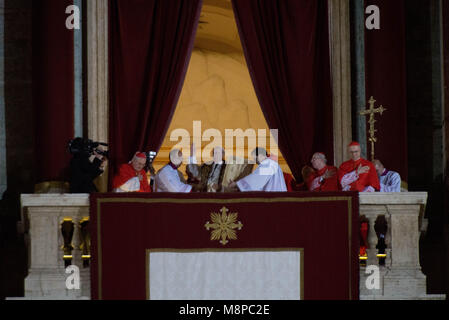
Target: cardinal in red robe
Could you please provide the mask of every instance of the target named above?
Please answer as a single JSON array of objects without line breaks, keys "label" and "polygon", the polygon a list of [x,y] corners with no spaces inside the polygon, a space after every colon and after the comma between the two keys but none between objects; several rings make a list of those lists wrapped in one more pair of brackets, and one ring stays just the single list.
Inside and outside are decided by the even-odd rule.
[{"label": "cardinal in red robe", "polygon": [[[361,158],[361,150],[359,142],[353,142],[348,146],[348,150],[352,158],[341,165],[338,172],[338,177],[343,191],[375,192],[380,190],[380,185],[378,176],[374,165],[368,160]],[[361,234],[360,256],[366,256],[367,242],[368,226],[367,222],[362,221],[361,223],[360,236]]]},{"label": "cardinal in red robe", "polygon": [[129,163],[123,164],[120,166],[118,174],[114,177],[113,182],[113,187],[115,192],[151,192],[151,189],[149,185],[146,172],[144,169],[146,162],[146,157],[145,153],[140,152],[136,152],[133,158]]},{"label": "cardinal in red robe", "polygon": [[311,169],[305,180],[309,191],[338,191],[337,168],[333,166],[327,165],[327,161],[324,153],[318,152],[312,156],[311,162],[314,170]]},{"label": "cardinal in red robe", "polygon": [[380,185],[378,176],[374,165],[368,160],[361,158],[361,150],[359,142],[353,142],[347,147],[351,156],[351,159],[341,164],[341,165],[338,171],[338,178],[343,191],[375,192],[380,190]]}]

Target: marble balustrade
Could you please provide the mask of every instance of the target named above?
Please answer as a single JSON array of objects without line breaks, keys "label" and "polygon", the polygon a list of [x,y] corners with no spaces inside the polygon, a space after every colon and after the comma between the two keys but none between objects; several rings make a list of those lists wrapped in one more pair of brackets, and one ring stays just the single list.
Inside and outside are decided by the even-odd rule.
[{"label": "marble balustrade", "polygon": [[[27,240],[29,252],[29,273],[25,280],[25,299],[90,299],[90,274],[89,267],[83,267],[83,254],[80,249],[81,240],[80,233],[80,222],[85,221],[89,214],[89,194],[23,194],[21,198],[22,212],[22,229]],[[360,194],[359,205],[360,215],[365,217],[369,222],[368,244],[366,265],[379,267],[379,288],[369,289],[365,284],[370,274],[366,273],[366,267],[360,266],[360,299],[441,299],[445,296],[426,295],[426,276],[422,273],[419,261],[419,241],[421,233],[426,232],[426,221],[423,216],[427,200],[427,192],[405,192],[403,193],[370,193]],[[67,290],[65,281],[69,275],[65,273],[64,254],[63,246],[64,242],[61,226],[64,221],[73,221],[74,230],[72,240],[73,249],[71,263],[80,268],[80,290]],[[379,216],[386,219],[388,230],[385,236],[386,248],[385,265],[379,265],[376,246],[378,240],[374,225]]]}]

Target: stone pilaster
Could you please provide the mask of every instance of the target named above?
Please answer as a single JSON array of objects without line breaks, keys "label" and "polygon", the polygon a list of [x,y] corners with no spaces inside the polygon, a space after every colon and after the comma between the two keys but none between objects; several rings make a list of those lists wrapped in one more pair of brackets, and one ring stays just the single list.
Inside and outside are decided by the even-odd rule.
[{"label": "stone pilaster", "polygon": [[[81,23],[79,30],[74,29],[74,101],[74,133],[75,137],[79,137],[83,136],[83,69],[83,41],[82,37],[83,33],[83,26]],[[73,3],[79,8],[80,12],[80,20],[83,20],[84,13],[82,10],[82,0],[74,0]]]},{"label": "stone pilaster", "polygon": [[[385,267],[379,266],[380,282],[380,288],[376,290],[366,290],[365,283],[368,275],[364,273],[364,267],[360,273],[360,285],[361,299],[440,299],[444,296],[426,294],[426,276],[422,273],[419,260],[420,214],[427,201],[427,193],[421,192],[414,193],[360,193],[360,214],[366,216],[373,225],[370,229],[369,242],[370,246],[377,241],[374,229],[374,221],[381,215],[385,215],[388,223],[387,246],[387,257]],[[373,248],[368,251],[368,260],[367,265],[378,265],[375,256],[377,249]]]},{"label": "stone pilaster", "polygon": [[353,122],[356,127],[356,135],[355,139],[360,143],[363,157],[367,158],[367,141],[366,118],[359,115],[358,113],[365,110],[367,104],[365,82],[365,5],[364,1],[352,1],[351,6],[352,4],[354,35],[353,41],[354,41],[353,47],[354,49],[353,63],[354,71],[352,75],[355,77],[354,82],[355,86],[354,90],[355,106],[354,108],[357,113],[353,115],[355,118]]},{"label": "stone pilaster", "polygon": [[[89,0],[87,3],[87,83],[88,90],[87,99],[88,118],[88,137],[95,141],[108,142],[108,120],[109,102],[108,89],[109,85],[108,78],[108,0]],[[105,173],[96,180],[97,186],[101,192],[107,191],[107,168]]]},{"label": "stone pilaster", "polygon": [[[88,195],[70,195],[32,194],[22,198],[22,204],[25,208],[25,218],[29,223],[29,270],[28,275],[25,279],[25,299],[81,299],[90,297],[90,278],[89,269],[84,269],[80,262],[79,251],[74,249],[72,263],[80,269],[80,280],[81,286],[79,290],[74,289],[70,290],[66,288],[66,280],[69,275],[65,271],[62,246],[63,238],[61,231],[61,224],[65,218],[71,218],[75,224],[82,218],[89,215],[88,206]],[[79,229],[75,227],[72,243],[79,247],[78,234]]]},{"label": "stone pilaster", "polygon": [[330,29],[331,51],[331,64],[333,92],[334,144],[334,162],[338,167],[347,157],[346,148],[352,139],[351,120],[351,88],[350,47],[350,16],[349,1],[345,0],[331,0],[329,3]]}]

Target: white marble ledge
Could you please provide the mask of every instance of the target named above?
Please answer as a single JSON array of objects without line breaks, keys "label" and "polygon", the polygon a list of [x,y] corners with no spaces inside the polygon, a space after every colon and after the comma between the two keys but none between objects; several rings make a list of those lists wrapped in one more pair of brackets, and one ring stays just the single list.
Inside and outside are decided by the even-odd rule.
[{"label": "white marble ledge", "polygon": [[[89,194],[21,194],[21,203],[22,207],[53,207],[76,206],[89,206]],[[359,193],[359,201],[360,205],[374,205],[415,204],[425,205],[427,201],[427,192],[402,192],[400,193]]]},{"label": "white marble ledge", "polygon": [[22,208],[29,207],[89,207],[89,194],[66,194],[21,194],[21,204]]},{"label": "white marble ledge", "polygon": [[422,205],[426,205],[427,199],[427,192],[411,192],[389,193],[382,193],[359,193],[359,204],[362,205],[415,205],[417,204]]}]

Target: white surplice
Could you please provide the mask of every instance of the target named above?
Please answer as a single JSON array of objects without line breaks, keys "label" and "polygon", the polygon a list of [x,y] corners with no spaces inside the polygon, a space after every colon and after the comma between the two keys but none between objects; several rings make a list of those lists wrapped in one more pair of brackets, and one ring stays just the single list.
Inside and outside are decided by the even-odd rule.
[{"label": "white surplice", "polygon": [[399,173],[393,171],[389,171],[385,169],[384,170],[383,174],[379,177],[381,187],[380,192],[401,192],[401,178],[399,174]]},{"label": "white surplice", "polygon": [[112,191],[117,192],[136,192],[140,190],[140,182],[138,177],[134,177],[130,179],[118,188],[117,188]]},{"label": "white surplice", "polygon": [[281,169],[277,162],[267,158],[260,163],[258,167],[254,172],[242,179],[236,182],[238,187],[240,191],[259,191],[278,192],[287,191],[284,177]]},{"label": "white surplice", "polygon": [[191,191],[192,187],[193,186],[183,183],[180,178],[177,170],[173,168],[168,164],[159,170],[156,176],[155,181],[155,192],[182,192],[187,193]]}]

